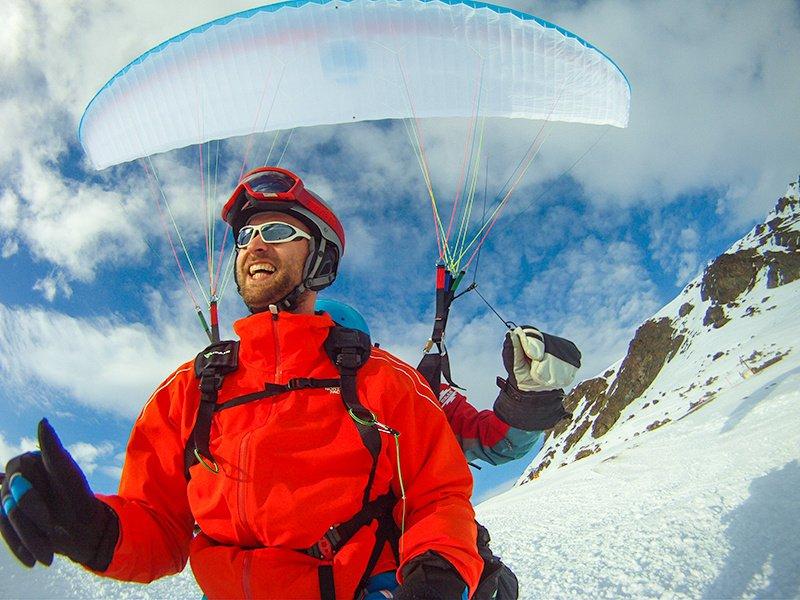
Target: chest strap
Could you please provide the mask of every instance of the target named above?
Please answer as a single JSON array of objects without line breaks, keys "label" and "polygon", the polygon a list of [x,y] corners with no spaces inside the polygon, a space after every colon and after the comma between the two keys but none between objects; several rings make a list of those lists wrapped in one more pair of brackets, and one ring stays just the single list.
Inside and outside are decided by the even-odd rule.
[{"label": "chest strap", "polygon": [[360,331],[337,326],[332,327],[324,345],[325,351],[339,372],[339,379],[294,378],[285,384],[266,383],[264,389],[237,397],[218,405],[218,394],[226,375],[238,368],[238,341],[225,341],[214,344],[199,354],[195,361],[195,373],[200,381],[201,398],[195,425],[187,443],[184,455],[186,479],[190,479],[189,468],[199,462],[216,473],[219,468],[209,449],[210,428],[214,413],[291,391],[307,389],[339,387],[343,404],[372,460],[371,467],[363,493],[361,510],[346,522],[332,525],[319,541],[312,546],[298,551],[319,559],[318,575],[322,600],[334,600],[335,596],[332,562],[334,555],[361,529],[374,521],[378,522],[375,543],[357,590],[362,589],[375,566],[385,545],[389,544],[398,562],[397,545],[399,535],[391,512],[397,500],[391,490],[373,500],[370,499],[382,445],[381,432],[399,435],[396,431],[378,422],[373,412],[364,406],[359,399],[356,380],[358,370],[368,361],[371,351],[370,336]]}]

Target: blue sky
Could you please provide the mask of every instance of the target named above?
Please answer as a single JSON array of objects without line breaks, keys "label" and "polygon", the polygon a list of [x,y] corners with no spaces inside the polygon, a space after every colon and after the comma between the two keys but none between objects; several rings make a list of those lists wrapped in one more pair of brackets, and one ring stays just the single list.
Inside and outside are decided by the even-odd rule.
[{"label": "blue sky", "polygon": [[[515,2],[512,6],[554,22],[597,44],[621,66],[632,84],[631,123],[625,130],[557,124],[484,248],[477,278],[480,290],[506,319],[535,325],[575,340],[585,355],[580,377],[590,377],[624,354],[636,326],[663,305],[710,260],[762,218],[798,171],[800,79],[797,75],[800,14],[797,3],[629,2],[605,0],[590,2]],[[95,173],[84,157],[74,132],[86,104],[111,75],[136,56],[170,36],[227,13],[254,5],[243,2],[106,3],[6,0],[0,9],[7,30],[0,42],[0,127],[7,141],[0,150],[0,376],[0,461],[31,445],[39,417],[49,416],[101,492],[114,490],[129,429],[136,414],[159,381],[204,346],[204,337],[176,272],[143,170],[137,165]],[[302,174],[308,185],[332,203],[345,224],[349,244],[338,281],[325,295],[353,303],[368,319],[376,342],[416,364],[433,316],[433,269],[437,254],[424,187],[403,127],[396,123],[365,123],[295,131],[281,164]],[[494,399],[504,327],[474,293],[455,302],[448,333],[454,376],[479,408],[490,407]],[[200,192],[191,154],[157,158],[161,176],[191,240],[202,240],[195,211]],[[536,134],[535,124],[491,124],[488,151],[490,192],[500,186]],[[451,198],[465,130],[462,122],[425,124],[430,141],[435,183],[444,203]],[[487,467],[476,473],[477,498],[513,480],[529,461],[500,468]],[[245,313],[232,288],[222,302],[222,319],[228,324]],[[558,176],[602,135],[599,142],[566,176]],[[224,156],[241,155],[241,144],[231,143]]]}]

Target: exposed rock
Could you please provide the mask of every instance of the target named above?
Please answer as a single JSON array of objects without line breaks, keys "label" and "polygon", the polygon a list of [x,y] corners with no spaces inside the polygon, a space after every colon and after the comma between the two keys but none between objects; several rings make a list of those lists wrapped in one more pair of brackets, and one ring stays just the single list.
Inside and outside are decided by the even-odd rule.
[{"label": "exposed rock", "polygon": [[[585,404],[580,414],[574,417],[573,422],[578,422],[587,414],[587,410],[591,414],[596,414],[605,399],[605,392],[609,383],[604,379],[601,377],[583,381],[570,392],[566,397],[564,401],[565,409],[569,412],[574,413],[581,400],[585,399]],[[557,424],[553,430],[554,437],[558,437],[566,431],[571,423],[569,420],[562,420]]]},{"label": "exposed rock", "polygon": [[781,214],[786,208],[792,206],[796,206],[800,203],[797,198],[787,197],[789,196],[784,196],[779,199],[776,205],[776,211]]},{"label": "exposed rock", "polygon": [[694,307],[695,306],[688,302],[685,302],[679,309],[679,315],[680,317],[684,317],[690,313],[693,309]]},{"label": "exposed rock", "polygon": [[[778,353],[755,366],[750,366],[751,371],[755,374],[760,372],[764,370],[770,366],[778,362],[785,356],[790,352],[786,351],[787,352]],[[752,355],[748,360],[748,362],[755,360]],[[758,358],[761,358],[760,353]]]},{"label": "exposed rock", "polygon": [[664,366],[680,347],[684,340],[684,335],[677,335],[671,320],[667,318],[648,320],[639,328],[629,346],[628,353],[623,361],[616,379],[605,395],[605,400],[592,429],[593,437],[598,438],[605,434],[619,418],[622,410],[644,393]]},{"label": "exposed rock", "polygon": [[695,411],[706,404],[712,401],[716,398],[716,392],[712,391],[708,391],[698,400],[694,402],[690,403],[688,412],[682,418],[691,413]]},{"label": "exposed rock", "polygon": [[575,428],[575,429],[565,440],[563,451],[566,453],[572,446],[580,440],[587,431],[592,424],[592,420],[587,419]]},{"label": "exposed rock", "polygon": [[778,252],[770,251],[765,254],[768,267],[767,274],[767,288],[773,288],[787,284],[800,278],[800,252],[795,248],[795,252]]},{"label": "exposed rock", "polygon": [[718,305],[711,305],[708,309],[704,317],[703,324],[705,326],[711,325],[715,328],[719,328],[725,325],[730,319],[726,315],[723,307]]},{"label": "exposed rock", "polygon": [[599,450],[599,446],[592,448],[585,448],[576,453],[575,457],[575,461],[580,460],[591,455],[595,453]]},{"label": "exposed rock", "polygon": [[544,456],[535,469],[528,474],[527,481],[530,481],[535,479],[539,476],[541,472],[547,468],[550,464],[555,455],[555,451],[556,450],[552,449]]},{"label": "exposed rock", "polygon": [[703,276],[701,287],[701,296],[704,301],[711,300],[714,305],[726,304],[734,301],[743,293],[750,290],[755,284],[758,273],[764,265],[764,258],[753,247],[732,253],[724,253],[717,257],[706,269]]},{"label": "exposed rock", "polygon": [[761,312],[759,308],[754,306],[749,306],[743,315],[744,317],[748,317],[753,316]]},{"label": "exposed rock", "polygon": [[670,420],[672,419],[667,418],[666,419],[658,421],[656,421],[647,426],[646,429],[648,431],[652,431],[672,421]]}]

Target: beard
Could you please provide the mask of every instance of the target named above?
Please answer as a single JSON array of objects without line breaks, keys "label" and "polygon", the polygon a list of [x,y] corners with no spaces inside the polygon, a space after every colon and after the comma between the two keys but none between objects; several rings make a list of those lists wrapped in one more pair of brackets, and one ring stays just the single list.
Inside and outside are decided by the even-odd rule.
[{"label": "beard", "polygon": [[254,279],[250,277],[246,267],[238,266],[235,270],[235,279],[238,291],[248,309],[254,314],[268,310],[270,305],[277,305],[297,288],[303,278],[304,263],[297,263],[276,265],[276,271],[262,279]]}]

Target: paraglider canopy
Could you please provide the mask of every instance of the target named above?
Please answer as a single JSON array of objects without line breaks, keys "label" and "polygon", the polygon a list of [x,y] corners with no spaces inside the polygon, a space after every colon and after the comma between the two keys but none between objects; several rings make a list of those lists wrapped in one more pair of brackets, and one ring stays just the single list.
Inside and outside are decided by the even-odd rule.
[{"label": "paraglider canopy", "polygon": [[92,98],[79,125],[79,138],[93,165],[99,169],[179,147],[258,132],[378,119],[491,116],[627,126],[630,89],[623,73],[606,55],[581,38],[546,21],[512,9],[472,1],[408,0],[295,0],[256,8],[221,18],[174,37],[138,57],[119,72]]}]

